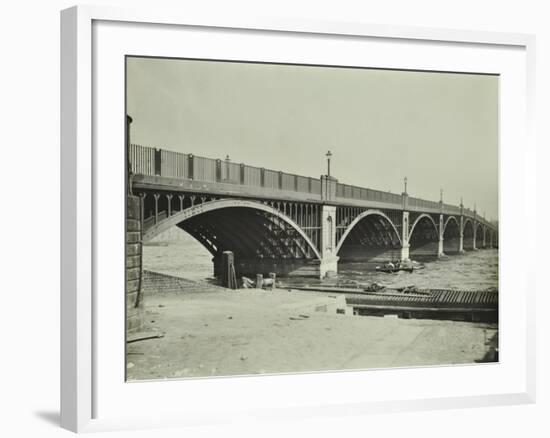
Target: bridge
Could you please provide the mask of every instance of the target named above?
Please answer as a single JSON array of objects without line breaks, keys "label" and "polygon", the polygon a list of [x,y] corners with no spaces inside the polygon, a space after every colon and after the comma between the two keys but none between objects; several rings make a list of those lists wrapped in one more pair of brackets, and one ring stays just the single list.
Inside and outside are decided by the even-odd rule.
[{"label": "bridge", "polygon": [[237,276],[274,272],[279,275],[324,276],[338,271],[338,262],[402,260],[428,255],[441,256],[498,246],[498,229],[475,211],[459,206],[411,197],[406,190],[398,194],[340,183],[329,171],[318,178],[298,175],[233,162],[132,144],[128,144],[129,188],[139,207],[138,219],[141,244],[146,243],[170,227],[177,226],[190,234],[212,254],[215,274],[220,273],[221,253],[227,250],[234,251]]}]

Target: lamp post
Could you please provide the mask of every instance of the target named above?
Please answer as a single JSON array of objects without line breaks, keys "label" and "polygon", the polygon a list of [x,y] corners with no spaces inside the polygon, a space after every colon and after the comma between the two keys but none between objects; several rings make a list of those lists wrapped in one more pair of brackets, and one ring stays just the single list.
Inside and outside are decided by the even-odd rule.
[{"label": "lamp post", "polygon": [[227,153],[225,160],[226,166],[226,174],[225,179],[230,179],[230,161],[231,161],[229,156]]},{"label": "lamp post", "polygon": [[404,193],[407,194],[407,185],[408,179],[405,175],[404,180]]},{"label": "lamp post", "polygon": [[327,161],[327,176],[331,177],[330,176],[330,163],[332,154],[329,149],[329,151],[326,153]]}]

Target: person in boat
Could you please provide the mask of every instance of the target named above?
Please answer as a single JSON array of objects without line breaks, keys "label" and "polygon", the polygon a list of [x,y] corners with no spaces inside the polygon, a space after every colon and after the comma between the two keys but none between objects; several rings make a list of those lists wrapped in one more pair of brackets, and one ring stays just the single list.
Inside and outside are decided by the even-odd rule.
[{"label": "person in boat", "polygon": [[395,267],[396,267],[394,263],[391,260],[387,263],[386,263],[385,267],[391,269],[395,269]]},{"label": "person in boat", "polygon": [[405,260],[401,262],[400,267],[403,269],[413,269],[413,265],[412,261],[408,260]]}]

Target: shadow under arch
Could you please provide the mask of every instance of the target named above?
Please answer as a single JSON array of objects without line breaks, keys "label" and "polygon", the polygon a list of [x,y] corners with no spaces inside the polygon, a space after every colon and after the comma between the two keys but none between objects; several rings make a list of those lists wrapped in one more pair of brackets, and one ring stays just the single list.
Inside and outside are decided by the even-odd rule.
[{"label": "shadow under arch", "polygon": [[478,223],[476,227],[476,248],[482,248],[484,247],[483,243],[484,239],[484,234],[485,230],[484,226],[480,223]]},{"label": "shadow under arch", "polygon": [[472,250],[474,246],[473,245],[474,228],[473,221],[469,218],[464,219],[462,234],[463,232],[463,249],[466,250]]},{"label": "shadow under arch", "polygon": [[[370,209],[363,212],[359,215],[349,224],[337,243],[336,254],[340,256],[340,260],[368,259],[369,255],[364,253],[367,251],[371,257],[381,256],[385,259],[389,259],[398,258],[400,254],[401,240],[398,229],[391,219],[381,210]],[[352,246],[358,247],[353,252],[348,248]],[[347,253],[344,253],[344,249],[348,249]],[[359,251],[361,254],[352,254]]]},{"label": "shadow under arch", "polygon": [[187,232],[205,247],[213,256],[215,274],[219,272],[222,252],[228,250],[233,251],[235,258],[235,265],[238,275],[275,272],[282,275],[301,269],[302,265],[320,260],[319,250],[301,227],[290,218],[277,209],[263,203],[240,199],[218,199],[195,205],[174,214],[147,229],[143,236],[143,243],[148,242],[161,233],[172,227],[177,226]]},{"label": "shadow under arch", "polygon": [[445,220],[443,228],[443,234],[444,234],[447,228],[447,226],[451,223],[449,222],[454,222],[457,227],[460,227],[460,224],[458,220],[455,216],[450,216]]},{"label": "shadow under arch", "polygon": [[436,232],[437,234],[438,232],[438,227],[431,215],[425,213],[418,216],[411,227],[408,238],[409,238],[409,242],[410,241],[415,229],[420,222],[424,219],[428,219],[433,225]]},{"label": "shadow under arch", "polygon": [[458,220],[455,216],[449,216],[446,220],[444,224],[443,231],[443,252],[448,254],[451,253],[458,253],[460,250],[460,224]]},{"label": "shadow under arch", "polygon": [[418,216],[411,227],[409,234],[409,240],[410,249],[409,249],[411,256],[435,256],[438,254],[439,234],[438,226],[432,216],[424,213]]}]

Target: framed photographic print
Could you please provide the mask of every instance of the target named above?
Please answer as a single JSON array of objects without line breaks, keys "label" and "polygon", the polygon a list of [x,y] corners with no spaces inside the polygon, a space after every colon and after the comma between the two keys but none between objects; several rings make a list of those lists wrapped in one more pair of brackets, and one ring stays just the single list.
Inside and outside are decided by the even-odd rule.
[{"label": "framed photographic print", "polygon": [[209,423],[243,417],[272,418],[533,402],[534,398],[534,325],[532,269],[522,255],[532,250],[532,238],[513,231],[534,217],[534,148],[530,132],[534,40],[532,36],[310,21],[202,17],[77,6],[62,12],[62,426],[77,431]]}]

